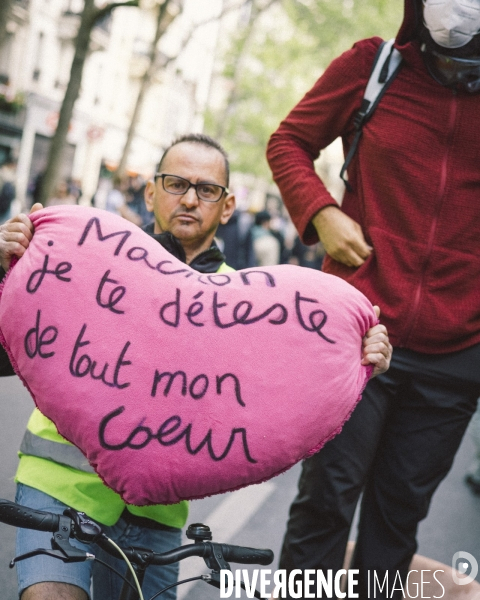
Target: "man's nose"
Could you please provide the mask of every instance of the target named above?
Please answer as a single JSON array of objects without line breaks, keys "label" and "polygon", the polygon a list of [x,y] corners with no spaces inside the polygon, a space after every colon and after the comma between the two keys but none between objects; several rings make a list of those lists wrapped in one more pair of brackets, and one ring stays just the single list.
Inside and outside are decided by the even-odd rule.
[{"label": "man's nose", "polygon": [[194,187],[190,187],[181,197],[182,204],[187,207],[190,208],[198,205],[199,200],[198,199],[195,188]]}]

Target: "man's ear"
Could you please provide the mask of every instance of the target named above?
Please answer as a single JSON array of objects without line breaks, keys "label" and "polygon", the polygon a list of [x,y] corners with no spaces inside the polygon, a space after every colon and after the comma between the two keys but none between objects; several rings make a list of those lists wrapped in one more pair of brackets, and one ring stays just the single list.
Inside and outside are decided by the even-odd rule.
[{"label": "man's ear", "polygon": [[234,211],[236,207],[236,202],[235,197],[233,193],[229,193],[225,199],[224,206],[220,220],[220,223],[224,225],[228,222]]},{"label": "man's ear", "polygon": [[152,180],[149,180],[146,185],[144,193],[144,198],[147,211],[152,212],[154,211],[155,188],[156,183]]}]

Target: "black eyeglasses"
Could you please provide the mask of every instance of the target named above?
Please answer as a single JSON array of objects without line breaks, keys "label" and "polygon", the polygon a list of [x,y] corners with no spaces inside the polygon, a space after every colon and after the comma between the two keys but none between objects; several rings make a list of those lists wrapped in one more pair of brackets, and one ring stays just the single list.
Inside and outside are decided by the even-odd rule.
[{"label": "black eyeglasses", "polygon": [[167,174],[155,173],[154,179],[162,178],[163,189],[170,194],[179,195],[183,195],[187,193],[190,188],[194,188],[198,198],[206,202],[218,202],[224,194],[228,194],[229,192],[228,188],[220,185],[206,182],[201,182],[196,184],[192,183],[188,180],[178,176]]}]

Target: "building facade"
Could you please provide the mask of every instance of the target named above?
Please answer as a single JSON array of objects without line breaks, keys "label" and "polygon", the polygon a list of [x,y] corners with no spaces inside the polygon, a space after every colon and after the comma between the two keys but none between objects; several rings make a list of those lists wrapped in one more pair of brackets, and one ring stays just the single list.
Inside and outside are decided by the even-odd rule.
[{"label": "building facade", "polygon": [[[5,39],[0,49],[0,164],[9,158],[17,159],[17,198],[22,206],[28,207],[35,182],[46,166],[50,141],[57,125],[59,109],[69,80],[75,40],[83,8],[83,0],[13,0]],[[81,90],[74,109],[62,162],[61,177],[76,179],[82,188],[84,202],[88,202],[95,192],[102,167],[114,171],[120,160],[143,75],[148,65],[148,57],[155,31],[158,0],[149,6],[116,8],[93,28],[88,55],[83,73]],[[198,28],[194,35],[190,35],[197,24],[210,19],[221,10],[222,0],[170,0],[172,22],[157,47],[155,60],[157,67],[148,87],[127,164],[128,172],[150,176],[163,150],[176,135],[202,128],[202,114],[208,94],[218,29],[213,22]]]}]

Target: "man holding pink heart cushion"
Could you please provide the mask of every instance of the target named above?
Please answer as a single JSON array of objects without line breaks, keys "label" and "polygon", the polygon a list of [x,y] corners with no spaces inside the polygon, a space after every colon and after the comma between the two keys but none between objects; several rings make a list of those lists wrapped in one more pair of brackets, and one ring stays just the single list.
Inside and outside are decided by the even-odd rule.
[{"label": "man holding pink heart cushion", "polygon": [[[90,466],[81,452],[58,434],[54,424],[36,409],[30,419],[20,451],[20,463],[17,473],[17,501],[35,508],[61,513],[67,505],[85,512],[108,528],[110,536],[125,545],[149,546],[160,553],[180,544],[180,533],[188,514],[188,504],[184,501],[174,505],[141,507],[126,506],[118,494],[106,487]],[[166,150],[158,167],[155,180],[148,183],[146,190],[146,207],[155,214],[155,222],[146,231],[178,258],[202,273],[227,272],[233,270],[226,265],[224,256],[214,242],[214,236],[219,223],[226,223],[235,208],[235,198],[228,190],[229,165],[225,151],[208,136],[192,135],[181,138]],[[84,600],[89,596],[92,566],[89,562],[66,565],[55,559],[37,557],[18,563],[19,591],[23,600],[64,598]],[[33,226],[28,216],[20,214],[0,227],[0,279],[4,276],[12,257],[22,257],[33,235]],[[148,598],[163,587],[177,581],[178,565],[165,567],[149,567],[143,588]],[[94,595],[99,600],[117,599],[122,581],[103,568],[98,575],[93,568]],[[27,530],[19,530],[17,555],[35,548],[50,546],[49,535]],[[4,350],[0,347],[0,375],[12,375],[13,371]],[[164,596],[172,600],[176,597],[175,588]],[[43,208],[37,204],[32,207],[32,212]],[[104,556],[104,560],[113,562],[110,557]],[[161,177],[164,172],[170,177]]]},{"label": "man holding pink heart cushion", "polygon": [[[172,506],[158,506],[142,507],[128,506],[91,471],[82,454],[58,435],[51,421],[35,410],[22,445],[20,466],[17,475],[19,486],[19,501],[39,509],[61,511],[66,504],[83,511],[110,528],[110,537],[121,540],[122,545],[135,544],[161,551],[178,544],[179,528],[185,523],[187,507],[185,502]],[[193,135],[179,139],[166,151],[158,167],[154,180],[148,183],[145,196],[147,208],[155,214],[154,224],[146,231],[177,257],[202,273],[215,273],[229,271],[222,254],[213,241],[218,224],[227,222],[234,209],[235,199],[228,189],[228,161],[222,148],[207,136]],[[33,559],[19,564],[19,589],[24,591],[22,599],[56,598],[62,592],[66,598],[84,599],[89,593],[91,570],[86,564],[65,566],[57,561],[37,562]],[[21,256],[31,241],[33,227],[28,217],[22,215],[0,230],[0,256],[3,268],[8,268],[11,256]],[[391,351],[384,326],[378,325],[368,332],[364,341],[363,364],[373,363],[377,374],[387,368]],[[175,580],[176,572],[163,569],[144,584],[145,595],[151,595],[169,581]],[[49,543],[37,540],[34,532],[22,531],[19,535],[19,553]],[[96,598],[108,599],[116,593],[105,589],[105,572],[99,584],[94,571],[94,594]],[[127,531],[139,537],[125,539]],[[4,374],[10,374],[6,364]]]}]

